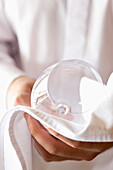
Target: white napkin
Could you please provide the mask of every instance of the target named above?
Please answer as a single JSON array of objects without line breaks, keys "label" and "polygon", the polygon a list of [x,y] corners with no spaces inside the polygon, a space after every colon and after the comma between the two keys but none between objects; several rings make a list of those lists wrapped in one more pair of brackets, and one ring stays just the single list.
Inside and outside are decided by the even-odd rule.
[{"label": "white napkin", "polygon": [[[113,72],[108,81],[107,85],[104,85],[97,82],[84,77],[81,81],[80,89],[81,99],[83,111],[90,107],[90,110],[81,114],[77,114],[75,118],[75,122],[69,121],[44,112],[39,112],[37,109],[23,106],[18,106],[13,108],[6,113],[2,120],[0,124],[0,166],[4,169],[4,165],[7,165],[7,159],[9,159],[9,155],[5,155],[8,151],[8,149],[13,152],[14,152],[14,156],[17,156],[17,160],[15,162],[17,169],[25,169],[30,170],[32,166],[31,158],[30,154],[31,152],[31,145],[31,138],[27,126],[23,117],[23,113],[26,112],[30,115],[36,119],[41,123],[49,127],[68,138],[75,140],[84,141],[93,141],[100,142],[109,141],[113,141]],[[27,164],[27,162],[31,162],[31,163]]]}]

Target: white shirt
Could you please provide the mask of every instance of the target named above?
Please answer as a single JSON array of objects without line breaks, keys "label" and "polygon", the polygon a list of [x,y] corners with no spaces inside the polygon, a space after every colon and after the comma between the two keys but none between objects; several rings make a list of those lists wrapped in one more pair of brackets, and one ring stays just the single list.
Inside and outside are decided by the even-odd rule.
[{"label": "white shirt", "polygon": [[[113,72],[113,33],[112,29],[113,25],[113,0],[76,0],[74,3],[74,0],[66,1],[68,0],[54,0],[50,2],[50,0],[9,0],[0,0],[0,89],[2,89],[1,96],[0,95],[1,108],[3,111],[3,103],[5,106],[5,97],[7,89],[12,81],[17,77],[22,75],[26,73],[30,76],[37,78],[45,68],[56,62],[60,60],[72,58],[76,58],[81,59],[87,61],[97,69],[101,75],[104,82],[106,82],[111,72]],[[71,161],[59,163],[45,163],[39,156],[35,151],[33,147],[33,166],[32,170],[45,170],[47,169],[52,170],[56,168],[56,170],[60,168],[75,170],[83,169],[96,170],[105,169],[111,170],[113,166],[113,151],[112,149],[100,155],[94,160],[89,163],[85,162],[71,162]]]}]

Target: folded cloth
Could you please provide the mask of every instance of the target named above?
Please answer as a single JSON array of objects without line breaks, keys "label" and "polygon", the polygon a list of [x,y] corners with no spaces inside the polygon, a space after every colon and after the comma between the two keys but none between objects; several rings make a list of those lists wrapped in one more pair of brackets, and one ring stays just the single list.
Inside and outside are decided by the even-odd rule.
[{"label": "folded cloth", "polygon": [[[62,135],[66,137],[74,140],[83,141],[102,142],[113,141],[113,84],[113,72],[108,81],[107,85],[100,84],[100,83],[90,79],[84,77],[81,81],[80,90],[83,113],[75,115],[75,121],[68,120],[49,114],[45,112],[40,112],[35,108],[23,106],[17,106],[7,111],[0,123],[0,166],[3,170],[8,168],[3,166],[7,164],[7,159],[9,159],[8,154],[8,150],[15,150],[14,155],[16,155],[17,159],[15,162],[17,169],[25,169],[30,170],[32,166],[32,159],[29,153],[31,153],[31,147],[31,138],[27,126],[23,117],[24,112],[26,112],[30,115],[36,119],[41,123],[51,128]],[[90,109],[86,112],[83,111],[90,107]],[[28,166],[26,162],[31,162]]]}]

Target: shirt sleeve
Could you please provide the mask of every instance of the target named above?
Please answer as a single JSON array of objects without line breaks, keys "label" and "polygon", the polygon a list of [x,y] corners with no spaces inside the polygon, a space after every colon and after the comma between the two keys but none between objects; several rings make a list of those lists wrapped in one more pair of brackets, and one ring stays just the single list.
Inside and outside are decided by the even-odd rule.
[{"label": "shirt sleeve", "polygon": [[17,42],[16,36],[8,21],[6,16],[5,15],[4,5],[2,0],[0,0],[0,109],[5,109],[6,103],[6,96],[7,90],[9,86],[13,80],[20,76],[25,75],[25,74],[22,70],[17,67],[15,60],[15,58],[19,57]]}]

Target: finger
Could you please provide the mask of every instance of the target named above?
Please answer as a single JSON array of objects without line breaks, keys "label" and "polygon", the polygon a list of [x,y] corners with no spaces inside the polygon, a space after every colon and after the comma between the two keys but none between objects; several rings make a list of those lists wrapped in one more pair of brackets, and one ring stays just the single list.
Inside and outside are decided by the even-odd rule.
[{"label": "finger", "polygon": [[48,152],[53,155],[64,157],[67,157],[69,159],[77,159],[90,160],[96,156],[98,154],[94,152],[90,152],[80,149],[73,148],[68,145],[65,143],[57,139],[50,135],[46,129],[36,120],[30,116],[29,117],[27,120],[29,129],[32,135],[41,146]]},{"label": "finger", "polygon": [[[46,162],[55,161],[62,161],[69,160],[69,158],[65,157],[61,157],[59,156],[53,155],[48,152],[37,142],[35,138],[33,138],[34,140],[34,145],[39,154]],[[74,158],[70,159],[71,160],[81,161],[81,159],[72,159]]]},{"label": "finger", "polygon": [[58,139],[62,141],[70,146],[74,148],[78,148],[79,147],[75,147],[74,144],[75,141],[65,137],[62,135],[61,135],[55,131],[50,128],[49,129],[46,125],[46,129],[50,132],[49,133]]},{"label": "finger", "polygon": [[84,142],[72,140],[61,135],[50,128],[46,127],[50,134],[51,134],[55,137],[59,139],[70,146],[74,148],[83,149],[89,150],[97,152],[102,152],[109,148],[113,146],[113,142]]}]

